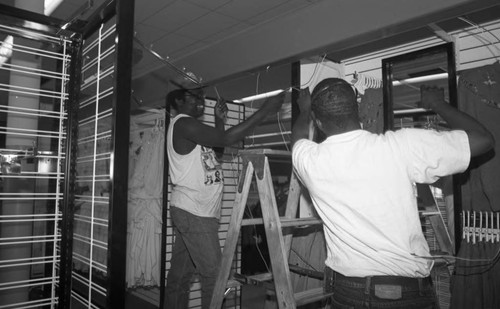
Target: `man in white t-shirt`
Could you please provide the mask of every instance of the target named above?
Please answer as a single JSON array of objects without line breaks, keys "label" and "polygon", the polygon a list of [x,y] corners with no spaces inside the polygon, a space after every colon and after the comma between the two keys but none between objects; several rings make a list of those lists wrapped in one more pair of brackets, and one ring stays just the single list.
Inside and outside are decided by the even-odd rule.
[{"label": "man in white t-shirt", "polygon": [[[492,135],[479,122],[444,102],[444,90],[428,87],[422,87],[421,98],[423,107],[431,109],[444,119],[453,130],[443,132],[421,129],[403,129],[378,135],[361,129],[356,98],[351,85],[342,79],[329,78],[320,82],[309,96],[308,89],[301,90],[298,102],[301,112],[293,127],[292,137],[293,147],[292,154],[294,170],[309,192],[314,206],[323,221],[327,250],[326,268],[333,276],[334,307],[342,305],[351,308],[366,308],[367,303],[376,308],[433,308],[436,304],[435,293],[429,276],[433,263],[426,240],[422,232],[414,189],[415,183],[433,183],[441,177],[466,171],[471,157],[492,149],[494,142]],[[310,119],[326,137],[320,144],[307,139]]]},{"label": "man in white t-shirt", "polygon": [[219,148],[232,145],[241,140],[269,115],[276,114],[284,101],[284,92],[267,99],[259,110],[242,123],[225,130],[224,123],[227,107],[223,100],[219,100],[214,108],[215,127],[205,125],[197,119],[204,114],[205,101],[203,89],[177,89],[169,93],[166,98],[167,104],[178,113],[170,122],[167,134],[167,152],[169,163],[169,171],[172,187],[170,198],[170,216],[174,226],[175,238],[165,292],[166,296],[165,309],[183,309],[188,308],[190,285],[195,272],[199,274],[201,283],[201,308],[205,309],[209,307],[221,259],[221,253],[218,233],[224,177],[221,164],[214,148]]}]

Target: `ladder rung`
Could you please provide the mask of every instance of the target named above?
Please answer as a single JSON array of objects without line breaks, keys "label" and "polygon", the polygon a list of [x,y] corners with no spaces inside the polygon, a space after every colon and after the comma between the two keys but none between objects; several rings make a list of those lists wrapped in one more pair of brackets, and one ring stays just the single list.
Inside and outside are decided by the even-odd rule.
[{"label": "ladder rung", "polygon": [[314,217],[311,217],[307,218],[297,218],[293,219],[287,218],[280,218],[281,220],[282,227],[300,226],[307,225],[315,225],[322,224],[322,220],[318,218]]},{"label": "ladder rung", "polygon": [[227,288],[238,287],[236,286],[247,285],[261,285],[265,282],[272,280],[273,278],[271,273],[263,273],[254,275],[248,276],[246,276],[238,274],[235,274],[234,278],[229,279],[227,284]]},{"label": "ladder rung", "polygon": [[[309,290],[294,293],[294,297],[296,304],[297,307],[307,304],[322,300],[329,297],[333,296],[333,292],[327,293],[325,293],[323,287],[319,287],[317,288],[313,288]],[[270,289],[271,290],[267,290],[268,295],[275,296],[276,295],[274,290]]]},{"label": "ladder rung", "polygon": [[[280,220],[282,227],[303,226],[306,225],[317,225],[322,223],[321,219],[315,217],[301,218],[292,218],[280,217]],[[262,218],[254,218],[250,219],[243,219],[241,224],[242,226],[255,225],[263,224],[264,223]]]},{"label": "ladder rung", "polygon": [[291,157],[291,153],[290,151],[282,150],[277,150],[271,149],[262,148],[258,149],[250,149],[240,150],[237,154],[244,155],[259,155],[274,156],[287,157]]},{"label": "ladder rung", "polygon": [[431,211],[421,210],[420,212],[419,210],[419,214],[422,216],[426,216],[438,215],[442,214],[438,211]]},{"label": "ladder rung", "polygon": [[297,307],[302,305],[311,303],[322,300],[326,298],[330,297],[334,294],[332,293],[325,293],[322,287],[312,289],[296,293],[295,293],[294,297],[296,302]]}]

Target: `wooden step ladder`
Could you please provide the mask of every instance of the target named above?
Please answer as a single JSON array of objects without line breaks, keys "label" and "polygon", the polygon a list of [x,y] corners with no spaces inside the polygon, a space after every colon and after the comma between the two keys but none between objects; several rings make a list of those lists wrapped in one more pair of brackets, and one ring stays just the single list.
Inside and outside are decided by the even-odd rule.
[{"label": "wooden step ladder", "polygon": [[[287,151],[264,149],[242,150],[240,154],[243,160],[243,170],[239,179],[238,190],[236,195],[222,256],[221,267],[219,272],[211,302],[210,309],[220,309],[222,305],[225,294],[228,289],[239,285],[272,280],[274,287],[274,293],[278,308],[296,308],[297,306],[321,300],[329,296],[323,292],[323,288],[317,288],[298,293],[294,293],[290,276],[290,271],[288,263],[288,258],[293,236],[292,234],[283,235],[283,227],[296,227],[314,225],[323,223],[319,218],[296,218],[300,194],[300,184],[292,171],[286,209],[284,217],[279,217],[269,163],[269,157],[280,160],[284,159],[291,163],[291,153]],[[241,227],[256,224],[264,224],[271,262],[272,274],[262,274],[241,280],[230,280],[229,278]],[[262,218],[248,219],[243,218],[250,187],[255,174],[262,214]]]}]

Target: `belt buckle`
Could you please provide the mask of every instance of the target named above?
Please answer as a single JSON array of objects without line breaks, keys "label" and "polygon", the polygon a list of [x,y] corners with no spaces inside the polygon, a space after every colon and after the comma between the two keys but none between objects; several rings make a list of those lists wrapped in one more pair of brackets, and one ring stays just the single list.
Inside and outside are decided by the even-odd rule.
[{"label": "belt buckle", "polygon": [[394,300],[401,299],[402,297],[402,287],[399,285],[379,284],[375,284],[374,286],[375,296],[376,296],[382,299],[387,299]]}]

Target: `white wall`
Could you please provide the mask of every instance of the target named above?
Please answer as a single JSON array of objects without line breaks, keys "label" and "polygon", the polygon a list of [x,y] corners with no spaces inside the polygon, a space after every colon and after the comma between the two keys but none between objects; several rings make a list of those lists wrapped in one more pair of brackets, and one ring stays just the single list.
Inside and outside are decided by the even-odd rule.
[{"label": "white wall", "polygon": [[[500,20],[490,22],[476,26],[472,26],[450,33],[453,38],[456,45],[457,71],[483,66],[494,62],[500,60]],[[356,72],[380,79],[382,78],[381,67],[382,59],[445,43],[446,42],[436,36],[425,40],[418,41],[365,55],[358,57],[347,59],[342,62],[345,70],[346,77],[349,78]]]}]

